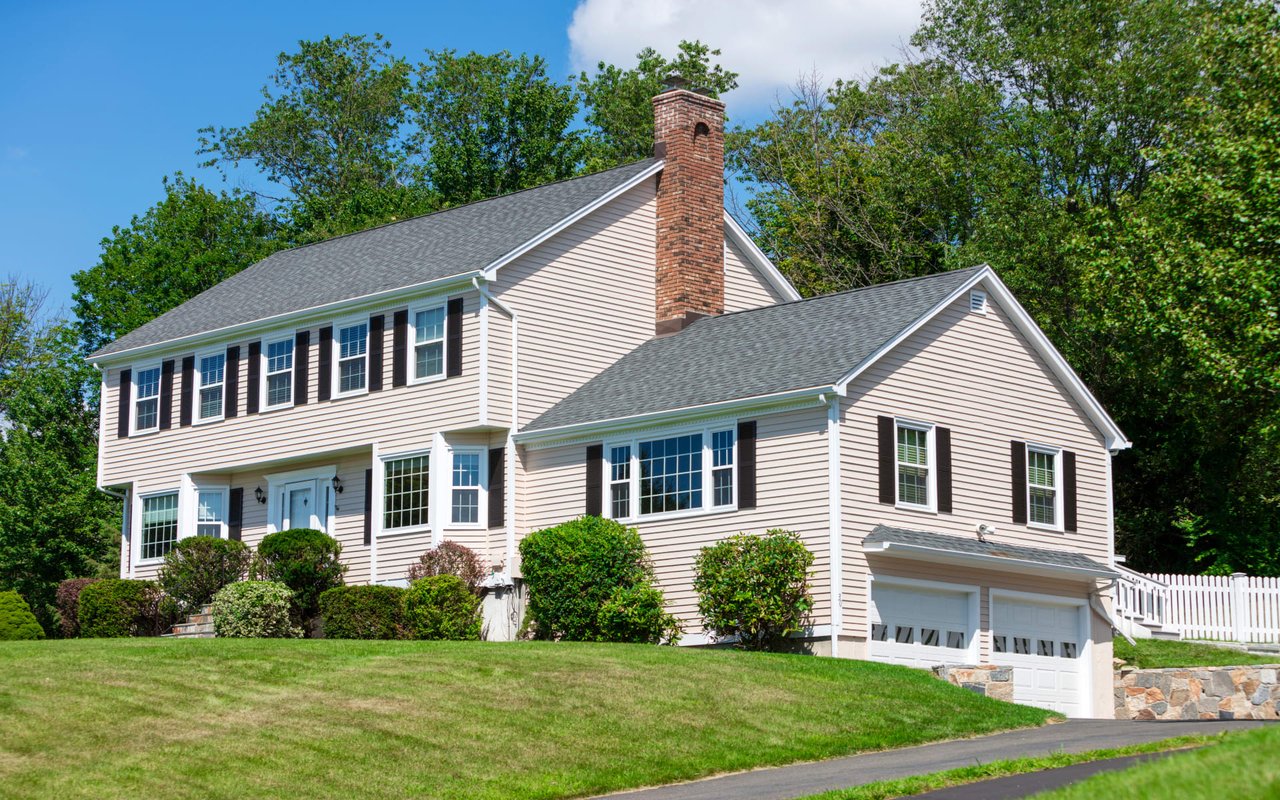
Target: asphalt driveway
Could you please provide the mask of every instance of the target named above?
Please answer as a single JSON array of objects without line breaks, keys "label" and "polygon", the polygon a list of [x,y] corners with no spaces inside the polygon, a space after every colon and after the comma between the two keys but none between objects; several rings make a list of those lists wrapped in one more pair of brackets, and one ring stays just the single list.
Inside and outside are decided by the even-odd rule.
[{"label": "asphalt driveway", "polygon": [[740,800],[787,800],[877,781],[930,773],[999,760],[1046,755],[1058,752],[1080,752],[1132,745],[1185,735],[1213,734],[1225,731],[1247,730],[1274,723],[1255,721],[1210,721],[1144,722],[1109,720],[1071,720],[1064,723],[973,738],[726,775],[691,782],[612,794],[610,800],[719,800],[730,797]]}]

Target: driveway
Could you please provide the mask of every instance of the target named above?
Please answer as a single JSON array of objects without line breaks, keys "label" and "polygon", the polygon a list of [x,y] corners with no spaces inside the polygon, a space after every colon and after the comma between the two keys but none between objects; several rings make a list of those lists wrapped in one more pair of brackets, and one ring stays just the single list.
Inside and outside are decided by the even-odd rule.
[{"label": "driveway", "polygon": [[1251,729],[1272,723],[1257,721],[1211,721],[1145,722],[1110,720],[1071,720],[1063,723],[969,739],[945,742],[726,775],[691,782],[618,793],[608,796],[613,800],[720,800],[729,796],[741,800],[788,800],[877,781],[930,773],[999,760],[1046,755],[1058,752],[1081,752],[1149,742],[1184,735],[1198,735]]}]

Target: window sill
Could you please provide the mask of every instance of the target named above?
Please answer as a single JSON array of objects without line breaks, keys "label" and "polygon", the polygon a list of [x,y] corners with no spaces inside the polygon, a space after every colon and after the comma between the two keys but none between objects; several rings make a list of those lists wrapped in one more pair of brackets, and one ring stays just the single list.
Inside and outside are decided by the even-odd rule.
[{"label": "window sill", "polygon": [[128,438],[136,438],[147,437],[156,435],[160,432],[160,428],[155,428],[139,431],[135,431],[131,432]]},{"label": "window sill", "polygon": [[488,530],[488,527],[483,522],[461,523],[450,522],[441,527],[445,530]]},{"label": "window sill", "polygon": [[1048,532],[1063,533],[1065,528],[1059,526],[1040,523],[1027,522],[1027,527],[1030,529]]},{"label": "window sill", "polygon": [[296,405],[292,402],[285,404],[278,404],[273,406],[261,405],[259,413],[262,414],[285,410],[292,408]]},{"label": "window sill", "polygon": [[225,416],[213,417],[193,420],[193,425],[199,426],[200,425],[210,424],[224,421]]},{"label": "window sill", "polygon": [[416,534],[432,534],[432,528],[429,524],[390,529],[384,529],[378,532],[376,538],[380,539],[411,535]]},{"label": "window sill", "polygon": [[407,385],[411,386],[416,385],[435,383],[444,381],[448,378],[444,372],[438,375],[420,378],[413,378],[408,380]]},{"label": "window sill", "polygon": [[909,504],[899,502],[894,505],[896,510],[900,510],[935,515],[939,514],[935,507]]},{"label": "window sill", "polygon": [[164,556],[157,558],[143,559],[139,559],[134,562],[134,566],[155,566],[164,564]]},{"label": "window sill", "polygon": [[342,393],[334,392],[332,396],[331,400],[349,399],[350,398],[365,396],[369,394],[367,387],[364,389]]},{"label": "window sill", "polygon": [[626,517],[622,518],[611,518],[620,523],[633,525],[670,520],[675,520],[700,517],[711,517],[736,513],[739,509],[735,506],[718,506],[707,509],[696,509]]}]

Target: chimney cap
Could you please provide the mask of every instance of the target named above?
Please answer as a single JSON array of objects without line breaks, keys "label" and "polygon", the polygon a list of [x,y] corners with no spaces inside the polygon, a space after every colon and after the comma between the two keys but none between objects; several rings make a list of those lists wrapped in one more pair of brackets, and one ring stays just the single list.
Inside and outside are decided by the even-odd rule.
[{"label": "chimney cap", "polygon": [[663,93],[682,90],[691,90],[691,82],[680,74],[676,73],[669,73],[663,80]]}]

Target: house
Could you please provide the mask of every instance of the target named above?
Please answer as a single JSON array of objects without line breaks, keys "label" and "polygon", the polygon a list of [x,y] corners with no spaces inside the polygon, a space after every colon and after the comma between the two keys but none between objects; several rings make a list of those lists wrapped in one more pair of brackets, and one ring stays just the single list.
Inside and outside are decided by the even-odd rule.
[{"label": "house", "polygon": [[512,637],[521,607],[517,542],[528,532],[586,513],[612,516],[640,529],[672,611],[686,623],[685,644],[705,643],[690,580],[698,548],[741,530],[794,529],[814,553],[811,648],[822,654],[909,664],[992,663],[1013,665],[1017,699],[1081,716],[1112,715],[1110,598],[1113,550],[1110,455],[1129,443],[993,271],[984,266],[803,300],[723,208],[723,104],[692,92],[673,89],[654,98],[657,148],[651,159],[274,254],[103,348],[91,358],[103,374],[99,485],[126,497],[120,572],[150,578],[175,540],[192,535],[227,536],[253,545],[271,531],[301,526],[323,529],[342,542],[349,582],[395,583],[424,550],[447,538],[471,547],[494,566],[486,608],[491,638]]}]

